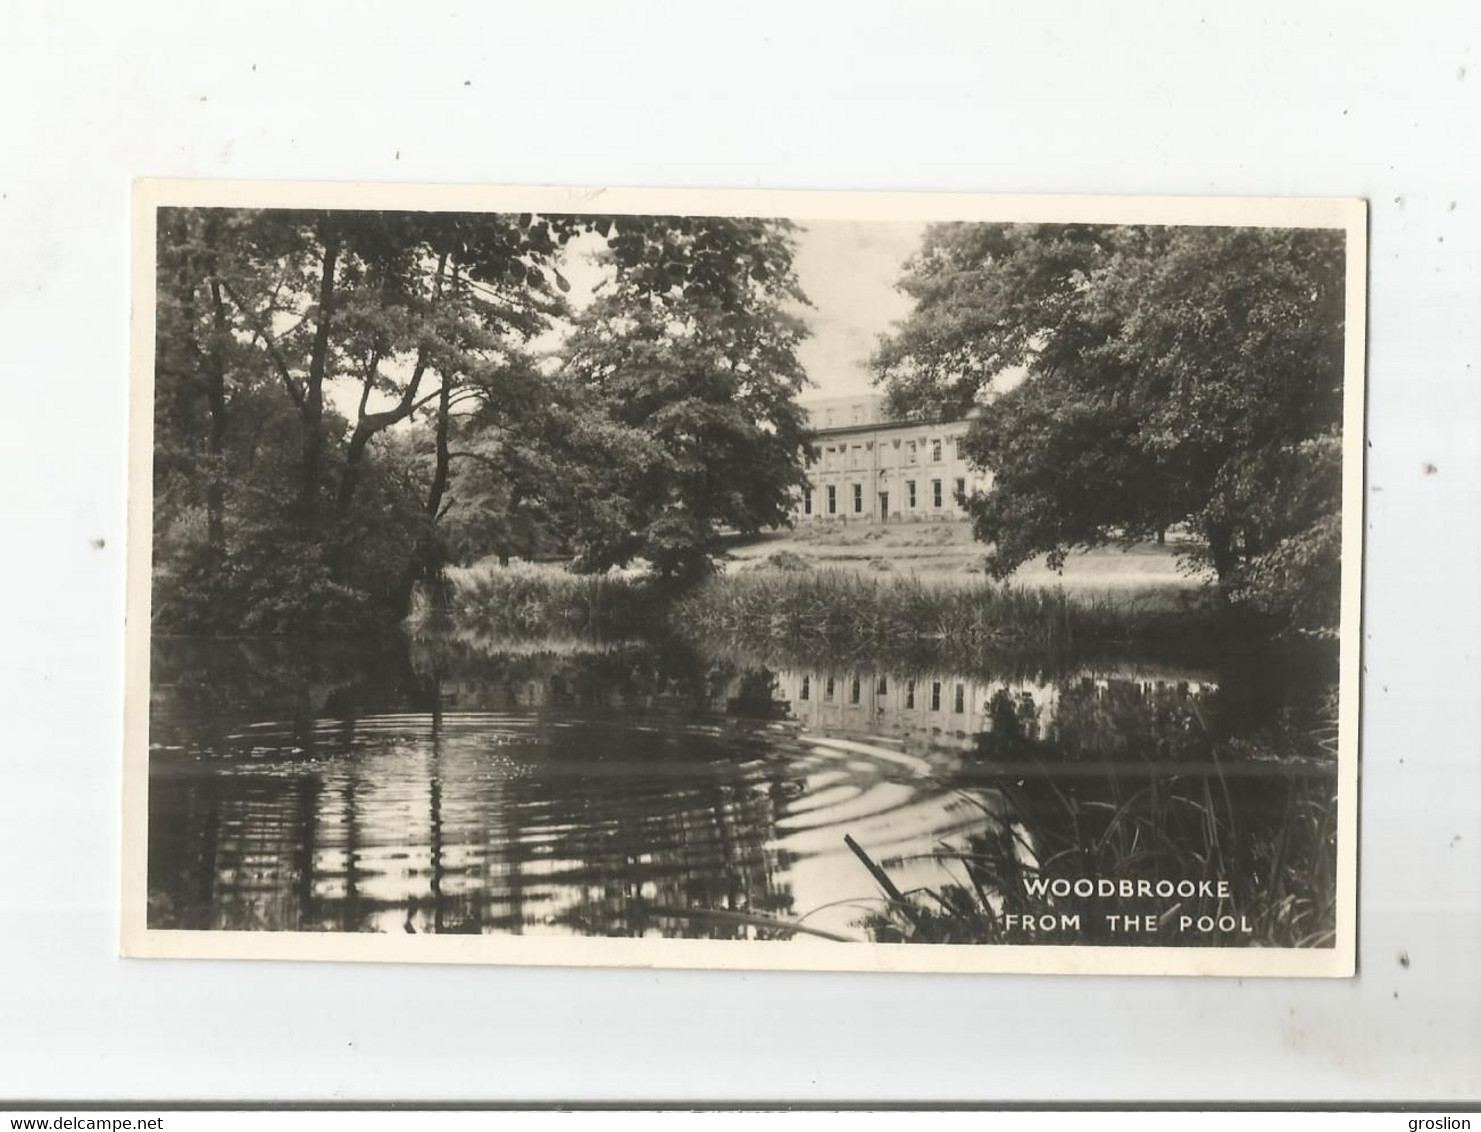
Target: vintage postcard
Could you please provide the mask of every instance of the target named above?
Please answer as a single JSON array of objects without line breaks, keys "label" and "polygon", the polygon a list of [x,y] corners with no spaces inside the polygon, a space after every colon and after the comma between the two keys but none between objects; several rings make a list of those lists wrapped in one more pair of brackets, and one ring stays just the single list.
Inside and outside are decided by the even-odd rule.
[{"label": "vintage postcard", "polygon": [[136,185],[123,948],[130,956],[893,971],[1343,976],[1354,973],[1366,243],[1362,201],[632,190],[150,181]]}]

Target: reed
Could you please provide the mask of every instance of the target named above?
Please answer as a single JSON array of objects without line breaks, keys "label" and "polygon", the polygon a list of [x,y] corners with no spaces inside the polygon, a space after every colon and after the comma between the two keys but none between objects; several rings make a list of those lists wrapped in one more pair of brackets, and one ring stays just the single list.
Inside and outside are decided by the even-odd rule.
[{"label": "reed", "polygon": [[672,620],[682,631],[762,653],[775,650],[799,657],[820,650],[835,660],[858,656],[883,657],[925,645],[937,661],[972,658],[987,652],[1028,652],[1046,656],[1107,644],[1145,643],[1158,638],[1187,637],[1212,628],[1214,610],[1183,595],[1160,590],[1117,595],[1068,595],[1060,589],[1018,587],[984,581],[974,585],[934,585],[917,577],[871,578],[849,571],[787,572],[759,571],[713,578],[676,604]]},{"label": "reed", "polygon": [[[1006,807],[989,807],[969,793],[963,799],[983,807],[988,830],[971,838],[965,847],[942,846],[932,855],[956,880],[902,894],[881,884],[880,910],[864,919],[872,937],[882,941],[966,943],[1309,947],[1330,946],[1336,929],[1336,790],[1330,768],[1287,768],[1287,772],[1233,776],[1217,765],[1205,773],[1151,777],[1126,783],[1110,777],[1108,788],[1087,796],[1083,780],[1058,780],[1052,772],[1000,786]],[[1230,884],[1229,899],[1217,903],[1138,897],[1059,898],[1036,892],[1032,882],[1082,878],[1111,881],[1157,879]],[[1180,929],[1180,916],[1233,915],[1236,930]],[[1056,919],[1076,913],[1079,920],[1042,935],[1023,928],[1023,917]],[[1111,916],[1158,917],[1156,933],[1113,928]],[[897,857],[873,866],[874,875],[904,862]]]},{"label": "reed", "polygon": [[677,595],[644,576],[573,574],[555,567],[480,565],[449,571],[439,604],[421,600],[412,622],[426,628],[444,624],[491,639],[522,641],[544,638],[601,641],[679,637],[703,645],[708,652],[741,654],[759,662],[828,667],[851,663],[889,666],[899,671],[1048,671],[1067,658],[1081,660],[1134,647],[1142,657],[1168,657],[1200,648],[1219,631],[1215,609],[1193,596],[1158,590],[1096,595],[980,582],[970,586],[933,584],[916,577],[870,578],[852,571],[753,571],[713,577]]},{"label": "reed", "polygon": [[444,616],[461,628],[474,633],[516,641],[544,638],[600,641],[645,636],[664,621],[664,601],[654,585],[646,580],[615,575],[580,575],[549,567],[518,565],[503,567],[481,565],[448,572],[446,604],[439,609],[421,608],[416,616],[426,624]]}]

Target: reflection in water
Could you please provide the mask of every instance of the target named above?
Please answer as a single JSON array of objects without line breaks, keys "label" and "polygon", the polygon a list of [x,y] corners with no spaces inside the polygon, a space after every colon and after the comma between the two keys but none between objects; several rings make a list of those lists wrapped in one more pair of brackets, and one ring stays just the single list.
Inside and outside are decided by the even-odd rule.
[{"label": "reflection in water", "polygon": [[[1281,712],[1251,713],[1256,696],[1206,672],[1127,667],[1049,676],[803,671],[700,656],[679,643],[584,647],[548,645],[521,654],[454,638],[347,653],[260,642],[156,641],[151,728],[149,921],[154,928],[591,934],[786,939],[805,932],[830,938],[1019,941],[1001,922],[1023,902],[1023,877],[1054,875],[1054,862],[1102,869],[1086,839],[1112,844],[1133,864],[1148,848],[1136,836],[1200,841],[1176,782],[1210,783],[1236,741],[1229,718],[1281,726]],[[1277,773],[1243,774],[1253,810],[1290,815],[1290,760]],[[1117,805],[1151,781],[1164,783],[1153,817]],[[1257,858],[1228,851],[1215,862],[1203,844],[1202,866],[1251,870]],[[883,896],[870,867],[884,870],[901,899]],[[1315,747],[1304,753],[1318,778],[1331,767]],[[1120,813],[1118,825],[1095,833],[1094,814]],[[1322,942],[1273,931],[1267,942]],[[1203,832],[1221,827],[1210,803]],[[845,845],[845,833],[863,849],[868,865]],[[1130,942],[1229,942],[1222,938]]]},{"label": "reflection in water", "polygon": [[[1117,743],[1128,735],[1124,727],[1085,726],[1078,716],[1088,703],[1128,702],[1138,717],[1171,698],[1186,704],[1218,689],[1207,678],[1140,667],[1119,672],[1104,669],[1069,680],[1008,678],[991,681],[939,674],[900,677],[876,673],[819,674],[782,670],[777,685],[795,718],[813,728],[846,730],[921,739],[964,749],[975,749],[978,735],[1008,731],[1035,740],[1052,740],[1073,730],[1075,750],[1097,750],[1097,738]],[[1061,702],[1070,716],[1061,727]]]}]

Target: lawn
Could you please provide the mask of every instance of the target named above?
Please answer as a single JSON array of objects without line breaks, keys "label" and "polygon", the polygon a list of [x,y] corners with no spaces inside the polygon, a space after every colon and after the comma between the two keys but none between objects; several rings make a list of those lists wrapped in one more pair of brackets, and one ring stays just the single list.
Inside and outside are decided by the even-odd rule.
[{"label": "lawn", "polygon": [[[728,548],[726,572],[753,571],[771,568],[855,570],[869,575],[894,574],[941,582],[981,580],[984,547],[973,540],[968,521],[931,521],[914,523],[870,524],[818,523],[787,531],[770,532]],[[1177,546],[1170,542],[1166,547],[1144,542],[1126,549],[1111,547],[1070,554],[1061,573],[1049,569],[1041,557],[1021,567],[1010,580],[1027,587],[1062,587],[1067,591],[1117,591],[1134,588],[1198,589],[1208,580],[1203,574],[1189,574],[1179,563]]]}]

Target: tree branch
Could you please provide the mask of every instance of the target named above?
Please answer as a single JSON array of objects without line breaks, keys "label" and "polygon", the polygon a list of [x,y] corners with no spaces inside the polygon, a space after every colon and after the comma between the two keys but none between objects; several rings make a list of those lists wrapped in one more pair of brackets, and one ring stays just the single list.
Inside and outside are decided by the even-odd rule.
[{"label": "tree branch", "polygon": [[373,348],[362,376],[362,392],[358,408],[357,419],[363,423],[367,418],[366,408],[378,369],[381,357],[381,349],[378,341]]},{"label": "tree branch", "polygon": [[310,416],[316,421],[322,410],[322,392],[328,364],[330,327],[335,305],[335,274],[341,249],[341,237],[338,227],[331,215],[323,223],[321,230],[324,245],[321,266],[315,334],[311,349],[305,402]]},{"label": "tree branch", "polygon": [[219,279],[223,290],[242,313],[257,338],[261,340],[294,405],[301,411],[304,406],[304,395],[293,378],[287,362],[276,340],[259,315],[240,297],[232,285],[224,279]]},{"label": "tree branch", "polygon": [[406,415],[414,413],[432,401],[437,399],[442,395],[443,389],[441,385],[437,390],[431,393],[412,406]]},{"label": "tree branch", "polygon": [[455,406],[471,400],[483,400],[486,395],[481,391],[474,389],[463,389],[452,395],[450,399],[450,405]]},{"label": "tree branch", "polygon": [[[417,358],[412,374],[398,403],[390,409],[371,414],[361,413],[359,420],[372,431],[379,431],[409,416],[427,402],[414,402],[430,360],[429,353],[425,342],[418,347]],[[434,304],[442,295],[448,253],[444,252],[440,255],[434,279],[433,292]]]},{"label": "tree branch", "polygon": [[[341,514],[346,511],[353,496],[357,482],[359,463],[370,440],[374,435],[411,415],[425,402],[415,404],[414,399],[430,360],[430,352],[425,341],[418,346],[417,359],[413,373],[398,403],[392,409],[377,413],[366,413],[372,377],[367,376],[360,403],[356,424],[346,451],[346,457],[337,504]],[[433,289],[434,301],[441,296],[445,269],[448,256],[445,251],[439,258]],[[442,394],[440,389],[433,397]]]},{"label": "tree branch", "polygon": [[449,459],[466,458],[482,463],[496,470],[505,471],[504,467],[493,458],[481,453],[469,451],[450,451],[448,455]]}]

